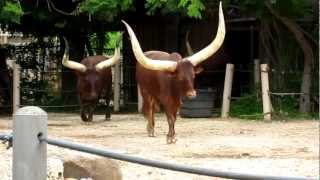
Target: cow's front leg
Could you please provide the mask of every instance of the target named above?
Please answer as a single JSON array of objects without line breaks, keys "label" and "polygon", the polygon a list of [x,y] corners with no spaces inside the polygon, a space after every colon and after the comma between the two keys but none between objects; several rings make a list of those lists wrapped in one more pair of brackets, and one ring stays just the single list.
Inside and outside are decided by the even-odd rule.
[{"label": "cow's front leg", "polygon": [[86,113],[86,109],[85,104],[84,106],[81,102],[80,107],[80,112],[82,121],[87,122],[88,120]]},{"label": "cow's front leg", "polygon": [[175,132],[175,127],[174,129],[175,123],[174,124],[175,120],[176,119],[168,119],[169,129],[169,131],[167,135],[167,144],[172,144],[176,143],[177,140]]},{"label": "cow's front leg", "polygon": [[109,101],[111,100],[107,99],[106,98],[106,103],[105,107],[106,105],[106,110],[105,119],[106,121],[110,121],[111,120],[110,116],[111,118],[111,112],[109,104],[110,102]]},{"label": "cow's front leg", "polygon": [[95,105],[94,104],[90,104],[88,108],[88,122],[92,122],[93,120],[93,115],[95,107]]},{"label": "cow's front leg", "polygon": [[169,126],[169,130],[167,136],[167,144],[172,144],[176,143],[177,139],[176,138],[175,129],[176,113],[178,112],[174,110],[176,109],[165,109],[166,111],[167,121]]}]

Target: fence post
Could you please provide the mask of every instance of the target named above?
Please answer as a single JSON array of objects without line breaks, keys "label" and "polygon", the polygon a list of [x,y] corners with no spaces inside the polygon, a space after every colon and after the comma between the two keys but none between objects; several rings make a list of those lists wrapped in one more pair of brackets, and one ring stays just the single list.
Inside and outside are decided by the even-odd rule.
[{"label": "fence post", "polygon": [[47,113],[38,107],[31,106],[21,108],[14,114],[13,131],[13,167],[12,171],[13,175],[13,180],[42,180],[46,179],[47,147],[46,143],[40,143],[38,139],[38,135],[41,131],[43,137],[47,137]]},{"label": "fence post", "polygon": [[13,61],[13,92],[13,114],[17,112],[17,111],[20,107],[20,69],[21,69],[19,64],[16,63],[16,61]]},{"label": "fence post", "polygon": [[8,36],[9,36],[8,32],[2,32],[0,29],[0,44],[7,44],[8,42]]},{"label": "fence post", "polygon": [[[119,112],[120,108],[120,85],[121,75],[120,62],[119,62],[115,64],[114,73],[114,87],[113,96],[114,94],[113,100],[114,98],[113,108],[114,112]],[[120,60],[121,62],[121,59]]]},{"label": "fence post", "polygon": [[234,66],[233,64],[227,64],[226,69],[225,80],[224,84],[223,99],[222,109],[221,116],[223,118],[228,118],[229,116],[230,104],[231,98],[232,84],[233,80]]},{"label": "fence post", "polygon": [[143,100],[142,96],[141,95],[140,87],[141,86],[137,85],[138,99],[138,112],[142,112]]},{"label": "fence post", "polygon": [[267,64],[261,64],[261,83],[262,93],[263,107],[264,119],[270,121],[271,119],[271,102],[269,92],[269,84],[268,71],[269,69]]}]

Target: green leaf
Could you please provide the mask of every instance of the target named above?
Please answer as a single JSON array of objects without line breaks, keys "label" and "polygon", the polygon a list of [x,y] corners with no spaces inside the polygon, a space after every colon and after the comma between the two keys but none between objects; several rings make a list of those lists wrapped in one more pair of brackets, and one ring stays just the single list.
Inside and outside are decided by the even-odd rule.
[{"label": "green leaf", "polygon": [[20,18],[23,14],[23,12],[21,8],[20,4],[16,3],[14,3],[7,1],[2,9],[0,9],[1,10],[0,15],[0,20],[2,20],[6,22],[14,22],[12,23],[20,24]]},{"label": "green leaf", "polygon": [[81,13],[86,13],[90,14],[93,18],[96,18],[100,20],[111,21],[113,21],[115,17],[119,15],[121,12],[126,11],[133,7],[132,2],[133,4],[133,0],[86,0],[79,4],[78,8]]},{"label": "green leaf", "polygon": [[198,18],[200,19],[202,17],[201,14],[205,8],[204,3],[203,5],[202,0],[178,0],[180,1],[174,0],[146,0],[145,7],[148,9],[147,14],[152,15],[157,9],[161,9],[163,13],[170,13],[174,12],[183,13],[187,14],[189,17]]},{"label": "green leaf", "polygon": [[187,15],[188,14],[190,17],[199,18],[200,20],[201,16],[201,10],[202,12],[205,8],[205,7],[201,1],[199,0],[192,0],[190,5],[189,5],[187,9],[188,9]]}]

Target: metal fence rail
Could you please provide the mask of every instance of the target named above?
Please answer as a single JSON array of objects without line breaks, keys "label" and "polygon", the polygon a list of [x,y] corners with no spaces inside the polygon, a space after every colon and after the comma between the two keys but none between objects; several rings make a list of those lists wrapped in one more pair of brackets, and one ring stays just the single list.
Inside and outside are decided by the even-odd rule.
[{"label": "metal fence rail", "polygon": [[[231,172],[220,171],[206,168],[195,167],[184,165],[172,163],[163,162],[163,161],[152,160],[140,157],[118,153],[111,150],[104,150],[87,146],[82,144],[68,141],[51,138],[43,138],[40,133],[38,137],[41,143],[48,143],[48,144],[69,149],[92,154],[105,157],[139,164],[153,167],[182,172],[200,175],[215,177],[225,178],[229,179],[252,180],[266,180],[264,179],[273,180],[307,180],[307,178],[299,177],[290,177],[278,176],[260,175],[250,174]],[[0,134],[0,140],[11,143],[12,141],[12,134]],[[308,180],[312,180],[309,177]]]},{"label": "metal fence rail", "polygon": [[212,169],[196,167],[178,164],[164,162],[162,161],[152,160],[140,157],[129,155],[119,153],[109,150],[104,150],[87,146],[82,144],[68,141],[50,138],[45,138],[39,135],[40,142],[45,142],[51,145],[67,148],[73,150],[84,152],[101,156],[114,159],[130,162],[153,167],[182,172],[195,174],[208,176],[225,178],[232,179],[255,180],[259,179],[282,180],[306,180],[306,178],[292,177],[284,177],[276,176],[260,175],[248,174],[232,172],[217,171]]}]

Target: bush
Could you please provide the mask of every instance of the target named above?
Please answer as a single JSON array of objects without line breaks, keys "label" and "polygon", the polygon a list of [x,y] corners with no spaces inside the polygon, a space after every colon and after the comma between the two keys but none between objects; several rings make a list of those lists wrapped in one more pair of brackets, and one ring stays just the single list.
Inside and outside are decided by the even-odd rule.
[{"label": "bush", "polygon": [[232,102],[231,105],[230,115],[233,117],[241,118],[246,119],[263,119],[263,117],[262,102],[260,98],[257,98],[256,94],[247,94]]}]

